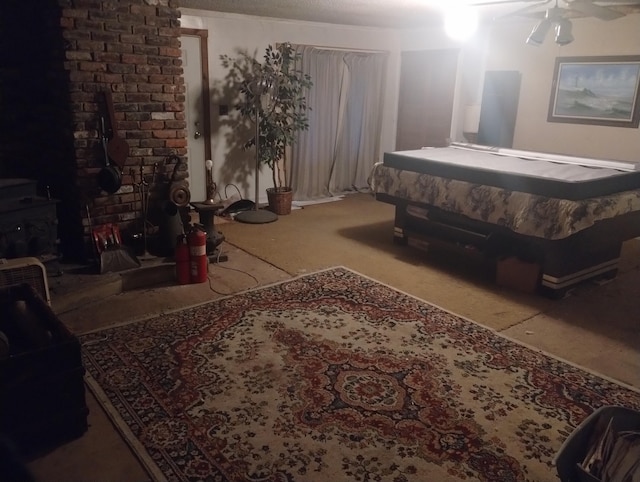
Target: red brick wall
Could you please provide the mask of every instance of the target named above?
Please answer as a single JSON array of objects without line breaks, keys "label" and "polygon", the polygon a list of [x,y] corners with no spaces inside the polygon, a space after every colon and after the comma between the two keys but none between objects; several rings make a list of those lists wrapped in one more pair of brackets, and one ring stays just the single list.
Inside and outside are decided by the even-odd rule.
[{"label": "red brick wall", "polygon": [[[60,201],[57,210],[61,254],[68,259],[83,258],[90,253],[88,206],[93,224],[117,223],[123,231],[141,231],[141,201],[136,188],[141,166],[148,181],[157,162],[160,173],[172,171],[173,165],[166,165],[169,156],[185,157],[186,139],[184,112],[184,91],[179,40],[179,13],[176,0],[1,0],[0,8],[0,178],[25,177],[38,180],[39,195],[49,194]],[[105,163],[99,132],[100,116],[108,117],[103,104],[103,90],[110,90],[115,106],[116,128],[131,148],[124,167],[122,188],[111,195],[99,189],[97,176]]]},{"label": "red brick wall", "polygon": [[[175,0],[131,0],[127,1],[103,0],[58,0],[62,8],[60,22],[66,46],[65,70],[69,72],[71,109],[74,135],[74,146],[80,190],[90,208],[93,224],[118,223],[124,231],[133,224],[140,224],[141,203],[138,188],[140,167],[149,181],[155,163],[162,172],[170,155],[186,155],[186,128],[184,110],[184,85],[179,36],[179,13]],[[105,163],[98,127],[100,116],[108,117],[104,106],[102,92],[106,89],[112,93],[116,120],[116,128],[120,136],[125,138],[131,149],[124,168],[121,189],[114,194],[108,194],[98,188],[97,175]],[[84,218],[85,233],[89,222]]]}]

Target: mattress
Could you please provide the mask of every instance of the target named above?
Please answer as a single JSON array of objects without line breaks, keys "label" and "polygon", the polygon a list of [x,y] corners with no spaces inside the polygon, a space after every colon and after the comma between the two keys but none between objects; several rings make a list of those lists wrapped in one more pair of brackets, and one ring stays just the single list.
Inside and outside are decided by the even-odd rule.
[{"label": "mattress", "polygon": [[433,206],[448,212],[462,215],[470,219],[495,224],[519,234],[553,240],[566,238],[606,220],[633,213],[640,212],[640,189],[624,191],[608,195],[579,200],[544,196],[480,184],[471,183],[387,166],[380,162],[375,164],[369,177],[369,185],[376,196],[382,194],[423,206]]},{"label": "mattress", "polygon": [[383,165],[391,168],[425,174],[508,190],[521,192],[559,199],[582,200],[640,188],[640,165],[621,161],[612,161],[520,151],[454,143],[447,147],[391,152],[384,153]]}]

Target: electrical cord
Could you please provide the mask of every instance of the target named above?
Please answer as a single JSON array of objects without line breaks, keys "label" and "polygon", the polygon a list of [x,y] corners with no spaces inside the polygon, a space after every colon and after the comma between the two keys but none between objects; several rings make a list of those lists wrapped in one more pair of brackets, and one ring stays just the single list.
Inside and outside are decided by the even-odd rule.
[{"label": "electrical cord", "polygon": [[215,265],[222,269],[238,272],[244,274],[248,276],[254,280],[255,284],[246,289],[256,288],[259,284],[259,280],[251,274],[245,271],[235,268],[224,266],[220,263],[220,259],[222,254],[222,247],[224,241],[218,247],[218,251],[215,263],[209,263],[208,268],[208,279],[209,287],[210,291],[220,295],[231,295],[237,293],[237,291],[226,292],[222,292],[217,290],[213,288],[212,283],[211,267]]},{"label": "electrical cord", "polygon": [[240,191],[237,185],[230,183],[225,186],[225,191],[224,189],[225,196],[226,198],[230,198],[229,197],[227,193],[227,188],[230,187],[230,186],[235,188],[241,200],[242,198],[242,196]]}]

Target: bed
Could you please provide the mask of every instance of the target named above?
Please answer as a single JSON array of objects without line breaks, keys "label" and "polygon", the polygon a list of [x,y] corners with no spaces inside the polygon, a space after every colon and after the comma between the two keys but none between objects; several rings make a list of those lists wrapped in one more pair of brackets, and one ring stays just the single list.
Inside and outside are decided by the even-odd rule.
[{"label": "bed", "polygon": [[429,244],[437,244],[494,260],[516,258],[539,266],[537,290],[557,298],[577,284],[593,278],[615,277],[623,241],[640,236],[640,165],[628,162],[574,157],[458,143],[453,143],[447,147],[385,153],[383,161],[375,164],[369,178],[370,186],[377,200],[395,205],[394,241],[401,244],[416,240]]}]

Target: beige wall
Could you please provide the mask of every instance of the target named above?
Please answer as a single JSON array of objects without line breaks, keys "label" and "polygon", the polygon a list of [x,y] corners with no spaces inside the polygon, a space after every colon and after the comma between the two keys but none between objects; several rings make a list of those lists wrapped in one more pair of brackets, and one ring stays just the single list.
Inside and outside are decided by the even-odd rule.
[{"label": "beige wall", "polygon": [[482,26],[475,36],[464,43],[448,41],[441,30],[400,32],[401,50],[415,50],[435,48],[460,48],[461,53],[453,117],[451,139],[465,141],[462,135],[466,107],[480,104],[485,70],[516,70],[522,73],[522,81],[514,139],[514,148],[579,156],[640,162],[640,133],[637,128],[624,128],[547,122],[547,117],[556,56],[571,56],[640,55],[640,14],[632,14],[613,21],[604,21],[593,18],[573,19],[574,42],[562,47],[554,43],[551,34],[543,45],[537,47],[525,44],[526,39],[537,20],[518,18],[501,19]]},{"label": "beige wall", "polygon": [[612,21],[604,21],[592,18],[573,20],[573,33],[575,40],[562,48],[554,43],[550,34],[544,44],[538,47],[527,45],[525,40],[536,21],[506,22],[495,23],[491,30],[485,65],[485,70],[519,70],[522,74],[522,82],[514,140],[514,147],[520,149],[567,154],[598,158],[640,162],[640,133],[637,128],[624,128],[547,122],[551,86],[556,57],[577,56],[640,55],[640,14],[634,14]]},{"label": "beige wall", "polygon": [[[387,93],[384,102],[381,151],[394,151],[397,113],[400,48],[397,32],[387,29],[341,26],[310,22],[288,21],[216,12],[182,9],[182,27],[204,29],[208,30],[209,72],[213,93],[227,72],[221,65],[220,55],[225,54],[235,57],[240,49],[254,53],[261,59],[268,44],[287,41],[292,43],[337,48],[390,51],[388,64]],[[238,163],[253,163],[252,152],[247,152],[244,159],[229,159],[227,139],[234,137],[222,124],[216,114],[219,100],[214,98],[211,118],[212,153],[214,164],[214,178],[233,183],[240,187],[243,197],[254,199],[255,186],[252,175],[247,177],[242,169],[235,169]],[[261,201],[266,201],[265,189],[272,186],[271,174],[268,169],[263,169],[260,178]],[[228,178],[237,171],[239,178]]]},{"label": "beige wall", "polygon": [[[523,75],[514,140],[514,148],[579,156],[640,162],[640,132],[636,129],[546,122],[555,60],[559,56],[627,55],[640,54],[640,13],[608,22],[592,19],[573,19],[574,42],[563,47],[556,45],[550,36],[542,46],[534,47],[524,43],[536,20],[514,18],[496,21],[482,27],[472,39],[464,43],[450,41],[441,29],[403,31],[331,25],[307,22],[281,21],[256,17],[183,9],[182,26],[207,29],[209,33],[210,75],[213,83],[225,75],[218,60],[220,53],[233,54],[238,48],[261,53],[268,44],[282,41],[331,47],[387,50],[391,52],[384,112],[382,151],[395,150],[395,138],[400,52],[406,50],[460,48],[459,72],[454,101],[451,139],[462,141],[465,108],[480,103],[485,70],[518,70]],[[212,141],[214,158],[226,159],[225,132],[215,129],[215,116],[212,120]],[[242,189],[245,197],[253,198],[253,188],[251,182]],[[271,181],[267,171],[261,177],[261,186],[268,187]]]}]

